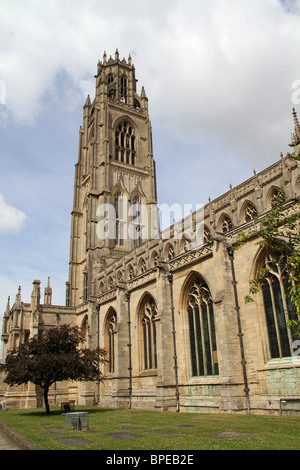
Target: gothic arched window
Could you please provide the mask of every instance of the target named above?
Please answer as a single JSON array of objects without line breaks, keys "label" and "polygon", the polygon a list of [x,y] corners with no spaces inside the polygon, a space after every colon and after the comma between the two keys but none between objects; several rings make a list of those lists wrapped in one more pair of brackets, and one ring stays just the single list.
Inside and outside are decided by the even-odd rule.
[{"label": "gothic arched window", "polygon": [[81,344],[81,348],[85,348],[87,347],[88,337],[88,318],[87,315],[84,319],[84,320],[81,327],[82,340]]},{"label": "gothic arched window", "polygon": [[126,76],[122,76],[120,80],[120,101],[124,103],[128,102],[127,101],[127,80]]},{"label": "gothic arched window", "polygon": [[167,259],[168,261],[172,260],[175,256],[175,251],[172,245],[170,244],[168,244],[167,253]]},{"label": "gothic arched window", "polygon": [[151,296],[147,296],[142,305],[140,313],[141,317],[143,340],[143,346],[144,368],[145,370],[157,368],[157,357],[156,334],[156,322],[157,308],[156,304],[154,300]]},{"label": "gothic arched window", "polygon": [[108,319],[107,330],[107,338],[108,360],[108,371],[112,374],[115,370],[115,352],[116,346],[115,341],[115,337],[117,330],[117,315],[115,311],[113,310],[110,315]]},{"label": "gothic arched window", "polygon": [[233,226],[231,219],[226,215],[225,215],[222,222],[221,229],[224,234],[232,230]]},{"label": "gothic arched window", "polygon": [[123,222],[124,214],[124,198],[123,198],[121,193],[117,192],[114,197],[115,220],[115,237],[114,244],[120,246],[124,246],[124,220]]},{"label": "gothic arched window", "polygon": [[204,243],[208,243],[212,239],[211,234],[208,228],[205,225],[203,233],[203,241]]},{"label": "gothic arched window", "polygon": [[254,205],[248,202],[245,208],[244,216],[245,222],[250,222],[252,219],[253,221],[256,216],[257,218],[257,211]]},{"label": "gothic arched window", "polygon": [[191,358],[191,370],[192,376],[206,376],[219,374],[216,337],[213,304],[208,286],[199,276],[194,282],[189,290],[187,300],[187,307],[189,327],[190,352]]},{"label": "gothic arched window", "polygon": [[132,222],[133,235],[132,233],[134,243],[134,247],[137,247],[141,245],[143,240],[142,225],[143,221],[142,220],[142,211],[141,200],[140,196],[136,195],[133,199],[133,216],[134,218]]},{"label": "gothic arched window", "polygon": [[135,165],[135,140],[134,129],[128,122],[124,121],[118,125],[115,135],[115,160],[126,164]]},{"label": "gothic arched window", "polygon": [[264,307],[265,312],[268,336],[270,357],[275,358],[288,357],[292,355],[292,344],[295,339],[293,330],[287,327],[287,324],[290,320],[298,318],[292,305],[287,296],[289,279],[287,268],[287,261],[286,256],[276,253],[265,255],[263,267],[268,270],[267,276],[262,288]]},{"label": "gothic arched window", "polygon": [[113,100],[116,98],[116,86],[114,82],[114,78],[112,73],[110,73],[107,78],[108,86],[108,97]]}]

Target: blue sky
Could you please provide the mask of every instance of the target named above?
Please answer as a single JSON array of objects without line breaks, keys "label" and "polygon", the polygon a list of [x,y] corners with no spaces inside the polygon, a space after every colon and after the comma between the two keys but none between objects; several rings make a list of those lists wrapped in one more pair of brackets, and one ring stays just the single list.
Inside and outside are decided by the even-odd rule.
[{"label": "blue sky", "polygon": [[69,240],[73,193],[74,166],[77,160],[79,127],[82,123],[82,110],[87,93],[94,97],[96,67],[105,50],[110,57],[118,47],[121,58],[131,55],[135,66],[138,91],[144,86],[149,100],[149,109],[153,131],[154,155],[157,166],[158,193],[159,203],[203,204],[227,191],[230,183],[235,186],[280,158],[280,152],[287,153],[293,124],[291,110],[300,107],[293,97],[293,84],[300,79],[300,1],[260,0],[151,0],[110,0],[0,0],[0,320],[9,294],[13,304],[18,287],[22,285],[22,301],[30,301],[33,279],[41,279],[42,294],[49,275],[53,289],[53,304],[64,304],[65,283],[68,278]]}]

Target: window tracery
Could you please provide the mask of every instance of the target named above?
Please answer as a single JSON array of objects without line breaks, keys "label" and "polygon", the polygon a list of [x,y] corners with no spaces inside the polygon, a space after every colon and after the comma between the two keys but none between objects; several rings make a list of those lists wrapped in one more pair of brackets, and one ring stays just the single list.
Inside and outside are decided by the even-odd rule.
[{"label": "window tracery", "polygon": [[108,325],[108,329],[107,333],[108,337],[108,369],[110,373],[116,372],[115,371],[115,335],[117,331],[117,315],[115,311],[113,311],[109,320]]},{"label": "window tracery", "polygon": [[133,127],[126,121],[124,121],[119,124],[115,133],[115,160],[126,164],[135,165],[136,152],[135,151],[135,136]]},{"label": "window tracery", "polygon": [[127,80],[126,76],[122,76],[120,80],[120,101],[124,103],[128,102],[127,101]]},{"label": "window tracery", "polygon": [[156,334],[156,323],[157,307],[155,302],[153,298],[148,296],[143,304],[141,311],[141,315],[143,338],[144,370],[157,369],[157,357]]},{"label": "window tracery", "polygon": [[245,210],[244,215],[245,222],[249,222],[255,219],[256,216],[257,218],[257,211],[253,204],[248,203],[246,206]]},{"label": "window tracery", "polygon": [[204,227],[203,240],[204,243],[208,243],[211,239],[211,234],[208,228],[206,227]]},{"label": "window tracery", "polygon": [[129,265],[128,271],[129,277],[129,279],[133,279],[134,275],[134,270],[132,266],[133,265]]},{"label": "window tracery", "polygon": [[172,245],[170,245],[168,246],[167,255],[167,260],[172,260],[175,256],[175,251]]},{"label": "window tracery", "polygon": [[140,270],[141,274],[145,273],[146,271],[146,264],[144,259],[142,259],[140,263]]},{"label": "window tracery", "polygon": [[141,200],[140,196],[136,195],[133,199],[133,216],[134,218],[132,222],[133,234],[132,233],[134,243],[134,247],[139,247],[142,243],[142,236],[143,238],[142,229],[142,213]]},{"label": "window tracery", "polygon": [[191,364],[191,370],[192,376],[200,376],[219,375],[217,348],[213,304],[209,288],[201,278],[197,278],[189,290],[187,298],[187,306],[189,329],[190,350]]},{"label": "window tracery", "polygon": [[296,339],[294,331],[287,327],[287,323],[291,320],[297,318],[296,313],[287,295],[288,290],[289,276],[287,269],[287,260],[285,256],[278,253],[266,254],[264,260],[263,267],[269,271],[262,287],[262,291],[267,328],[270,357],[275,358],[288,357],[292,355],[292,342]]},{"label": "window tracery", "polygon": [[224,234],[232,230],[233,226],[231,219],[230,220],[229,216],[225,215],[223,219],[223,221],[221,227],[222,233],[224,233]]},{"label": "window tracery", "polygon": [[116,96],[116,85],[114,81],[114,77],[112,73],[110,73],[107,78],[108,86],[108,97],[113,100],[115,100]]},{"label": "window tracery", "polygon": [[118,246],[123,247],[124,245],[124,223],[123,219],[124,213],[124,200],[121,192],[118,191],[115,195],[114,198],[115,220],[115,237],[114,242],[115,246]]}]

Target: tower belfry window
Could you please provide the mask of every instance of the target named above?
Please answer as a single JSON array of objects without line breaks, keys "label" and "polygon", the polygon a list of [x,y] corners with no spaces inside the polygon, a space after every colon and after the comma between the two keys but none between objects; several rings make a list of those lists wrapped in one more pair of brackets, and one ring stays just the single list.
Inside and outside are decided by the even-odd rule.
[{"label": "tower belfry window", "polygon": [[124,198],[123,198],[121,193],[117,192],[114,197],[115,220],[115,237],[114,242],[115,246],[124,246],[124,223],[123,219],[124,209],[123,204],[124,206]]},{"label": "tower belfry window", "polygon": [[126,164],[135,165],[135,139],[134,130],[130,124],[124,121],[118,125],[115,135],[115,160]]},{"label": "tower belfry window", "polygon": [[120,100],[121,102],[126,103],[127,101],[127,78],[124,76],[122,76],[120,82]]},{"label": "tower belfry window", "polygon": [[113,100],[116,98],[116,86],[114,82],[114,78],[112,73],[110,73],[107,78],[108,86],[108,97]]}]

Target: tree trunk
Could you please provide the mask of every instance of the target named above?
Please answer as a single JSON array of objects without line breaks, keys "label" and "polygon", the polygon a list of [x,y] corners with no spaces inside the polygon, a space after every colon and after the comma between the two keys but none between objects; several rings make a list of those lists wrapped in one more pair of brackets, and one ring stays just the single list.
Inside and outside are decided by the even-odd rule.
[{"label": "tree trunk", "polygon": [[46,410],[46,414],[50,414],[50,409],[49,405],[48,396],[49,387],[45,387],[44,390],[44,401]]}]

